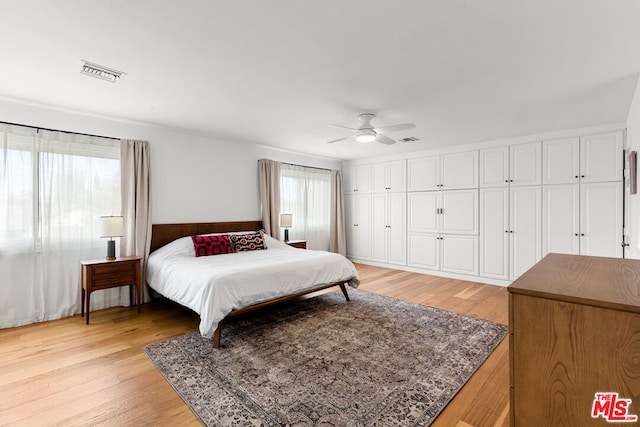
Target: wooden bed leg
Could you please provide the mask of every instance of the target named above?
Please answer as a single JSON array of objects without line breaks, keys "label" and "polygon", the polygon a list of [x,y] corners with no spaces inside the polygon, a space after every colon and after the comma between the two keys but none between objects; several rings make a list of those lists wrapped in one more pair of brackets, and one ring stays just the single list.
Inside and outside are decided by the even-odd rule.
[{"label": "wooden bed leg", "polygon": [[346,287],[344,283],[342,283],[339,285],[347,301],[351,301],[350,300]]},{"label": "wooden bed leg", "polygon": [[217,327],[215,331],[214,330],[213,341],[213,347],[214,349],[218,349],[220,345],[221,332],[222,328],[222,322],[223,321],[219,322]]}]

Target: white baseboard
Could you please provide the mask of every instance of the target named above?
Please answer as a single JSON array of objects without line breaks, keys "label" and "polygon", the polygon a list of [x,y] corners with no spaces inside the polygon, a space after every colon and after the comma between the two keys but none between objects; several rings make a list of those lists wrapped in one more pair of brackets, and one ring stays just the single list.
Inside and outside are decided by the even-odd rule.
[{"label": "white baseboard", "polygon": [[435,276],[455,279],[480,283],[505,287],[512,283],[509,281],[476,276],[453,273],[435,270],[424,269],[406,266],[407,265],[399,265],[375,262],[369,260],[365,260],[354,258],[349,258],[352,262],[357,263],[398,270],[412,272],[422,274]]}]

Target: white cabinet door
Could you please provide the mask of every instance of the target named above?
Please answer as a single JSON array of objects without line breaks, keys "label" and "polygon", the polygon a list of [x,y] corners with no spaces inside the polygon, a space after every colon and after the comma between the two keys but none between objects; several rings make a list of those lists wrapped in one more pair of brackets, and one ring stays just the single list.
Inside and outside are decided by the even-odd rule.
[{"label": "white cabinet door", "polygon": [[511,250],[510,263],[510,279],[514,280],[540,260],[541,256],[541,186],[533,187],[516,187],[510,189],[510,241],[509,245]]},{"label": "white cabinet door", "polygon": [[480,189],[480,276],[505,280],[509,280],[509,189],[496,187],[498,188]]},{"label": "white cabinet door", "polygon": [[408,265],[412,267],[423,268],[437,270],[440,268],[439,249],[440,240],[439,235],[422,233],[408,233]]},{"label": "white cabinet door", "polygon": [[440,224],[439,226],[440,215],[437,213],[439,208],[438,201],[439,203],[438,192],[422,192],[408,193],[408,232],[420,232],[435,233],[439,232]]},{"label": "white cabinet door", "polygon": [[356,252],[354,256],[361,259],[369,259],[371,256],[371,239],[370,232],[371,228],[370,205],[371,201],[369,195],[356,195],[357,203],[357,233]]},{"label": "white cabinet door", "polygon": [[408,191],[428,191],[441,189],[446,190],[451,189],[474,188],[478,187],[479,172],[478,151],[470,151],[459,153],[451,154],[440,156],[434,156],[411,159],[408,160],[408,183],[407,185]]},{"label": "white cabinet door", "polygon": [[369,193],[371,190],[371,165],[356,165],[355,169],[356,185],[356,191],[359,193]]},{"label": "white cabinet door", "polygon": [[440,160],[439,156],[431,156],[429,157],[425,157],[409,159],[407,163],[407,185],[408,191],[427,191],[439,189],[440,181]]},{"label": "white cabinet door", "polygon": [[406,169],[404,160],[399,160],[371,165],[371,191],[380,193],[383,192],[402,192],[406,190]]},{"label": "white cabinet door", "polygon": [[581,151],[580,156],[581,182],[623,181],[623,136],[622,131],[610,133],[580,137],[580,147]]},{"label": "white cabinet door", "polygon": [[371,198],[372,202],[371,221],[371,260],[381,262],[405,265],[406,261],[406,197],[404,193],[391,193],[389,194],[374,194]]},{"label": "white cabinet door", "polygon": [[622,182],[607,182],[599,183],[580,184],[580,255],[586,255],[612,257],[622,257],[623,253],[621,244],[623,231],[622,224],[622,208],[623,186]]},{"label": "white cabinet door", "polygon": [[580,254],[579,193],[579,184],[569,184],[567,185],[555,185],[543,187],[543,237],[542,241],[543,245],[542,256],[548,253]]},{"label": "white cabinet door", "polygon": [[540,185],[542,172],[541,169],[541,143],[537,142],[510,146],[510,186],[519,186]]},{"label": "white cabinet door", "polygon": [[351,258],[355,257],[357,240],[357,197],[353,195],[345,195],[344,199],[345,205],[345,217],[346,251],[347,257]]},{"label": "white cabinet door", "polygon": [[580,170],[580,145],[579,138],[567,138],[569,139],[543,141],[543,184],[570,184],[579,182]]},{"label": "white cabinet door", "polygon": [[459,234],[478,235],[478,190],[455,190],[453,191],[444,191],[439,193],[441,198],[441,232],[448,234]]},{"label": "white cabinet door", "polygon": [[345,218],[346,246],[347,256],[351,258],[369,259],[371,255],[371,236],[370,199],[370,195],[347,195],[344,197],[345,203]]},{"label": "white cabinet door", "polygon": [[388,187],[387,172],[388,171],[387,164],[383,163],[379,163],[371,165],[371,191],[379,193],[388,191]]},{"label": "white cabinet door", "polygon": [[343,194],[369,193],[371,190],[371,165],[350,165],[343,168]]},{"label": "white cabinet door", "polygon": [[476,236],[444,235],[440,238],[441,246],[441,271],[471,275],[478,275],[478,239]]},{"label": "white cabinet door", "polygon": [[442,177],[440,189],[447,190],[469,188],[477,188],[479,176],[478,165],[478,151],[465,152],[445,155],[441,156],[441,163]]},{"label": "white cabinet door", "polygon": [[388,191],[393,192],[402,192],[406,191],[406,160],[401,160],[399,161],[394,161],[388,162],[387,166],[388,172]]},{"label": "white cabinet door", "polygon": [[372,199],[371,208],[371,259],[374,261],[383,262],[387,262],[388,242],[387,204],[387,194],[375,194],[370,198]]},{"label": "white cabinet door", "polygon": [[353,194],[356,189],[356,185],[355,166],[347,166],[342,169],[343,175],[343,194]]},{"label": "white cabinet door", "polygon": [[509,182],[509,146],[490,149],[484,149],[479,151],[480,161],[480,188],[495,187],[500,187],[507,186]]},{"label": "white cabinet door", "polygon": [[406,240],[407,236],[406,217],[406,197],[405,193],[393,193],[387,195],[388,229],[388,262],[394,264],[398,264],[402,265],[406,264]]}]

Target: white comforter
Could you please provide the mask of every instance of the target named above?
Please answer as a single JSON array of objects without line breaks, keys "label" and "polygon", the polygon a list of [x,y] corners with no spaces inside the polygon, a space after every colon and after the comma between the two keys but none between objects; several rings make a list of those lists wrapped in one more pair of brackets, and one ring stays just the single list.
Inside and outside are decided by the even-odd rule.
[{"label": "white comforter", "polygon": [[211,338],[219,322],[233,310],[325,284],[348,282],[353,288],[359,285],[358,273],[351,262],[341,255],[328,252],[296,249],[265,235],[265,241],[268,249],[210,256],[195,257],[191,237],[180,238],[153,252],[149,258],[146,274],[147,283],[160,294],[193,310],[201,316],[199,330],[203,337]]}]

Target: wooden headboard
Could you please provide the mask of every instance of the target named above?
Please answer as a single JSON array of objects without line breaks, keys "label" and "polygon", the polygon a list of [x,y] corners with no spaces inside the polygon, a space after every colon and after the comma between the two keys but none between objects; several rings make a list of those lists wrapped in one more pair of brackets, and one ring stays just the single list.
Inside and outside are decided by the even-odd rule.
[{"label": "wooden headboard", "polygon": [[181,237],[200,234],[232,232],[237,231],[255,231],[263,228],[262,221],[256,221],[221,222],[203,223],[187,223],[165,224],[152,224],[151,252],[172,241]]}]

